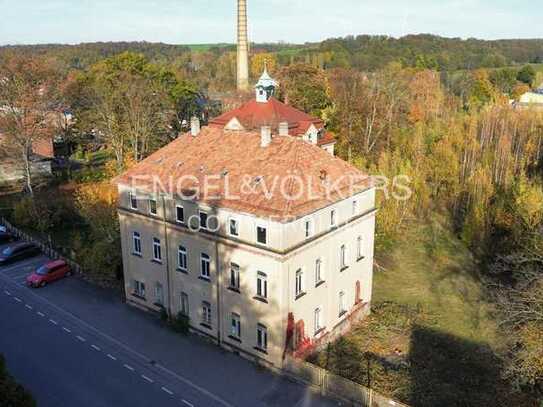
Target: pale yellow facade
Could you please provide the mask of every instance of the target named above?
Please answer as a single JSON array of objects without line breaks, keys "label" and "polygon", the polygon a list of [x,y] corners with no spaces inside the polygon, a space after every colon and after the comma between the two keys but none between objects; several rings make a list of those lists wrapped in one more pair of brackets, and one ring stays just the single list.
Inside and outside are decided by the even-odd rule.
[{"label": "pale yellow facade", "polygon": [[[257,358],[281,368],[286,343],[289,314],[296,321],[303,320],[305,327],[304,337],[314,340],[333,330],[360,303],[371,303],[375,217],[375,189],[371,188],[287,224],[225,209],[199,206],[197,202],[176,200],[169,197],[155,197],[120,185],[120,218],[126,295],[129,302],[152,310],[160,310],[159,303],[173,315],[183,311],[189,316],[192,329],[217,341],[220,345],[251,358]],[[198,230],[200,210],[208,214],[210,231]],[[257,227],[266,228],[266,244],[258,243]],[[210,278],[202,277],[202,258],[208,259]],[[239,269],[239,288],[232,284],[231,270]],[[237,235],[230,234],[231,220],[236,222]],[[151,214],[150,199],[156,200],[156,214]],[[178,222],[178,206],[183,208],[183,222]],[[160,248],[160,261],[152,260],[156,257],[157,243]],[[132,208],[131,197],[137,200],[137,208]],[[259,295],[259,278],[261,292],[265,283],[265,295]],[[134,240],[135,232],[139,238],[139,248]],[[193,228],[186,227],[192,221]],[[317,266],[321,272],[318,279]]]}]

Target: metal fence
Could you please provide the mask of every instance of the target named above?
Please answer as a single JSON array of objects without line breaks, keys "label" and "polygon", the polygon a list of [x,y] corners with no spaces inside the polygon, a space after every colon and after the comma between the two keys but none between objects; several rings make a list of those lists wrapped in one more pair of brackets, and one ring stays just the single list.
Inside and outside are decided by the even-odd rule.
[{"label": "metal fence", "polygon": [[44,243],[40,240],[19,229],[11,224],[8,220],[3,217],[0,217],[0,224],[4,225],[8,231],[14,235],[19,239],[34,243],[41,249],[44,254],[53,259],[62,259],[70,266],[73,273],[81,274],[81,266],[76,262],[72,259],[68,257],[63,255],[53,248],[50,243]]},{"label": "metal fence", "polygon": [[357,406],[370,407],[388,407],[392,406],[405,407],[410,407],[405,404],[388,398],[364,386],[330,372],[315,365],[309,363],[302,360],[287,356],[283,368],[285,372],[294,378],[302,381],[308,384],[318,387],[322,395],[337,399]]}]

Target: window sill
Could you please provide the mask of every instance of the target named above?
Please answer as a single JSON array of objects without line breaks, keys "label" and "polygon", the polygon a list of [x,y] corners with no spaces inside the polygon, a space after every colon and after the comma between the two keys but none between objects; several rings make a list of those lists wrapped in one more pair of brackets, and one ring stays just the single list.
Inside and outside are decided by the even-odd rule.
[{"label": "window sill", "polygon": [[343,316],[347,314],[348,311],[346,310],[344,310],[340,312],[338,316],[338,318],[342,318]]},{"label": "window sill", "polygon": [[362,257],[358,257],[356,261],[359,262],[365,259],[365,256],[360,256]]},{"label": "window sill", "polygon": [[268,304],[268,300],[266,298],[259,296],[254,296],[253,299],[254,299],[263,303],[264,303]]},{"label": "window sill", "polygon": [[211,281],[209,277],[201,276],[199,276],[198,279],[204,281],[208,283],[212,282]]},{"label": "window sill", "polygon": [[212,326],[210,324],[203,322],[199,324],[201,325],[199,326],[201,326],[209,330],[212,330]]},{"label": "window sill", "polygon": [[132,296],[136,298],[141,300],[146,301],[146,298],[145,297],[135,293],[132,293]]},{"label": "window sill", "polygon": [[267,355],[268,353],[266,349],[263,349],[257,346],[255,346],[254,349],[259,352]]},{"label": "window sill", "polygon": [[240,290],[238,288],[232,287],[230,287],[226,288],[230,291],[240,294]]},{"label": "window sill", "polygon": [[238,337],[231,335],[228,336],[229,339],[238,343],[242,343],[242,340]]},{"label": "window sill", "polygon": [[316,283],[315,288],[319,287],[325,283],[326,281],[324,280],[322,280]]},{"label": "window sill", "polygon": [[142,255],[142,253],[140,253],[132,252],[132,255],[140,258],[144,257]]},{"label": "window sill", "polygon": [[303,293],[298,293],[300,294],[296,295],[295,300],[297,300],[301,298],[306,295],[306,292],[301,292]]},{"label": "window sill", "polygon": [[152,263],[160,265],[164,264],[163,263],[161,260],[153,259],[152,258],[151,263]]},{"label": "window sill", "polygon": [[319,336],[324,333],[324,332],[326,329],[326,327],[322,327],[320,328],[316,331],[314,335],[315,337]]},{"label": "window sill", "polygon": [[188,270],[179,268],[176,268],[176,271],[180,273],[187,274],[188,276]]},{"label": "window sill", "polygon": [[349,267],[350,266],[345,266],[341,268],[340,271],[341,272],[342,272],[348,269]]}]

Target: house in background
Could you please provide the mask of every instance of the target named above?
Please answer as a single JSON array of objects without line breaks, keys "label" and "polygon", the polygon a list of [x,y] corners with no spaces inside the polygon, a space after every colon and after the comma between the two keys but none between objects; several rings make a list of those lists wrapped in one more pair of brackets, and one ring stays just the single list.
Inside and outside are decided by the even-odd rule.
[{"label": "house in background", "polygon": [[518,108],[534,108],[539,110],[543,110],[543,86],[525,93],[520,97],[518,102],[514,106]]},{"label": "house in background", "polygon": [[[117,178],[125,287],[128,303],[154,311],[166,310],[171,315],[183,314],[189,317],[191,330],[211,338],[223,347],[251,358],[281,367],[286,353],[301,353],[334,339],[369,312],[372,293],[373,257],[375,218],[375,190],[368,176],[346,162],[332,155],[316,134],[322,130],[321,122],[278,102],[269,95],[264,99],[257,86],[256,100],[235,111],[224,114],[202,129],[195,119],[191,130]],[[301,184],[293,181],[293,176],[303,180]],[[205,183],[209,178],[213,181],[208,189]]]}]

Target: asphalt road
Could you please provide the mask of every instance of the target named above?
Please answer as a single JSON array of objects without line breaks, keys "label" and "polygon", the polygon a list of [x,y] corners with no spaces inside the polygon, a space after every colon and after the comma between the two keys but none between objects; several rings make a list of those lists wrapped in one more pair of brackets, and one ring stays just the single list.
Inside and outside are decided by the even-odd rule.
[{"label": "asphalt road", "polygon": [[0,351],[6,358],[9,370],[36,398],[40,407],[76,406],[80,407],[117,406],[210,406],[237,407],[338,406],[335,402],[320,397],[304,386],[256,368],[253,364],[194,337],[181,337],[160,326],[157,320],[142,312],[123,304],[108,292],[89,285],[76,278],[69,278],[53,283],[42,289],[31,289],[25,286],[25,277],[37,266],[48,259],[42,256],[0,268]]}]

